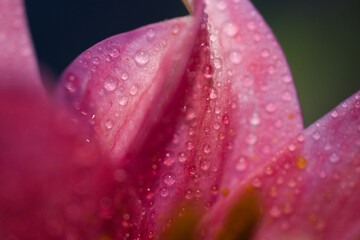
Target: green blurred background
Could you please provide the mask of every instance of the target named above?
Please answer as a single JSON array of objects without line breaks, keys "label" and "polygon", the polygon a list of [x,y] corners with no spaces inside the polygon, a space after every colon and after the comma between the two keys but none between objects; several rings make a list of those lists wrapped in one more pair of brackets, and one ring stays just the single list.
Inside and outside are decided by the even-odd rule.
[{"label": "green blurred background", "polygon": [[[359,62],[360,50],[359,45],[360,41],[359,0],[252,0],[254,4],[264,17],[273,30],[284,50],[293,73],[306,126],[311,124],[353,93],[360,89],[360,71]],[[182,5],[180,0],[64,0],[59,1],[37,0],[25,0],[30,24],[39,60],[50,67],[58,76],[71,61],[84,50],[98,42],[112,35],[123,32],[154,22],[188,14]]]}]

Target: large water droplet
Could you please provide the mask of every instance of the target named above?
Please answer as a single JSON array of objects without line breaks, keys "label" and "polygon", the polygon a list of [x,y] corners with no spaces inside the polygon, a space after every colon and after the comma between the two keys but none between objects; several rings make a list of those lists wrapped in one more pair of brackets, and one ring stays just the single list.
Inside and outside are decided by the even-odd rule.
[{"label": "large water droplet", "polygon": [[112,58],[117,58],[120,54],[119,50],[115,47],[112,49],[111,50],[109,54]]},{"label": "large water droplet", "polygon": [[167,173],[163,178],[164,185],[165,183],[167,186],[171,186],[175,184],[176,180],[175,181],[175,176],[171,173]]},{"label": "large water droplet", "polygon": [[211,89],[209,97],[211,98],[209,99],[213,99],[212,100],[217,98],[217,94],[215,89]]},{"label": "large water droplet", "polygon": [[122,80],[126,81],[128,78],[129,77],[127,73],[123,73],[121,76]]},{"label": "large water droplet", "polygon": [[103,84],[105,89],[108,91],[113,91],[117,88],[118,84],[118,79],[114,78],[107,78],[104,82]]},{"label": "large water droplet", "polygon": [[147,64],[148,63],[150,58],[148,54],[147,53],[143,51],[140,51],[136,53],[135,58],[134,58],[137,63],[142,66]]}]

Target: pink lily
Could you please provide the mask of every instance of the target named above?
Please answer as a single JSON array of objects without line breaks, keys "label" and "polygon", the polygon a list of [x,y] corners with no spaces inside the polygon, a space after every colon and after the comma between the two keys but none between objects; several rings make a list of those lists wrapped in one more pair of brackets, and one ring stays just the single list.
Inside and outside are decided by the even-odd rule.
[{"label": "pink lily", "polygon": [[265,22],[248,0],[188,0],[187,5],[193,15],[146,26],[128,33],[118,35],[105,40],[86,51],[73,62],[63,74],[56,96],[47,96],[42,87],[27,28],[21,0],[0,0],[0,152],[0,239],[315,239],[359,239],[360,232],[360,93],[355,94],[304,131],[300,111],[290,71],[279,45]]}]

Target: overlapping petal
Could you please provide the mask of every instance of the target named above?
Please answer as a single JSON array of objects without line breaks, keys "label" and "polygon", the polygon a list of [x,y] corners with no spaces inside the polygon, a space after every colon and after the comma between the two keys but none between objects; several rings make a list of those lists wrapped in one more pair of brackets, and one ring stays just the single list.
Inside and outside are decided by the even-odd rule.
[{"label": "overlapping petal", "polygon": [[241,198],[241,193],[246,192],[249,187],[253,188],[257,195],[262,213],[257,223],[257,230],[254,235],[254,239],[357,239],[360,235],[360,211],[358,203],[360,199],[360,127],[360,93],[358,92],[304,131],[305,132],[299,135],[265,164],[241,182],[236,191],[227,199],[221,200],[207,217],[205,225],[211,224],[214,228],[207,232],[207,237],[210,239],[223,229],[227,227],[225,223],[229,213]]}]

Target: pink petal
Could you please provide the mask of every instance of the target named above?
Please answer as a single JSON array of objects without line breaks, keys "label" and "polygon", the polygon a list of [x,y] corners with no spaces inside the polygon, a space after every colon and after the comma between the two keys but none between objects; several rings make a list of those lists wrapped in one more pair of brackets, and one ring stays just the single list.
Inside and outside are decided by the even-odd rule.
[{"label": "pink petal", "polygon": [[208,236],[214,236],[218,230],[224,228],[223,223],[227,213],[238,200],[239,192],[244,191],[245,186],[250,185],[257,189],[262,203],[261,207],[263,212],[258,225],[258,230],[255,235],[255,239],[355,239],[360,236],[360,190],[360,92],[358,92],[321,119],[308,128],[267,163],[242,182],[236,191],[227,199],[222,200],[208,217],[203,224],[213,224],[215,230],[208,231]]},{"label": "pink petal", "polygon": [[0,90],[19,89],[43,96],[44,94],[33,47],[29,34],[24,8],[22,0],[0,0],[0,76]]},{"label": "pink petal", "polygon": [[86,51],[73,62],[63,75],[62,82],[59,90],[60,94],[64,98],[89,121],[89,126],[94,130],[94,140],[99,141],[103,149],[111,155],[113,159],[118,159],[124,156],[132,143],[136,140],[136,145],[141,145],[148,134],[150,128],[158,118],[179,86],[179,82],[193,45],[196,34],[193,19],[189,17],[185,17],[146,26],[128,33],[118,35],[105,40]]}]

